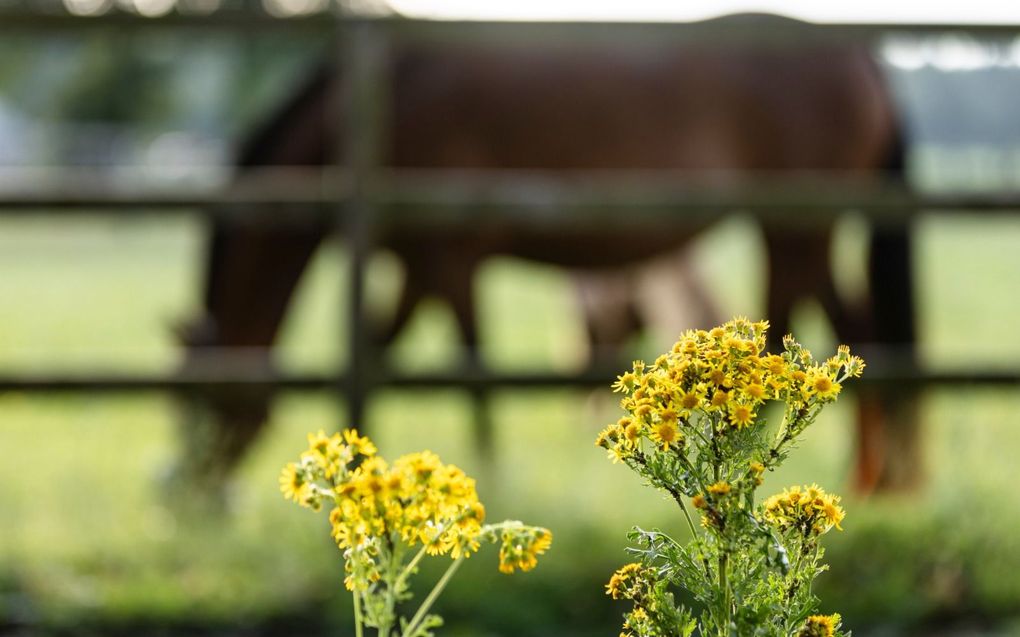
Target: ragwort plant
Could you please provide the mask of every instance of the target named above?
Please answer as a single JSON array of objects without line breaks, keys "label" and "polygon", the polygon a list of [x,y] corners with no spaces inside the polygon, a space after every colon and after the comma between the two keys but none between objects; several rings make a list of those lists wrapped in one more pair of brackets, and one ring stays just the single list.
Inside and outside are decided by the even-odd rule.
[{"label": "ragwort plant", "polygon": [[[812,580],[825,569],[819,538],[845,518],[839,499],[816,486],[793,486],[756,504],[755,492],[763,482],[763,474],[777,467],[824,407],[836,399],[845,380],[860,375],[865,364],[841,345],[834,356],[821,363],[791,337],[784,337],[782,354],[765,354],[767,323],[738,318],[710,331],[687,331],[669,352],[649,366],[639,361],[612,386],[623,395],[621,404],[628,414],[601,432],[595,443],[606,449],[613,462],[621,462],[676,501],[691,531],[692,541],[682,545],[663,531],[635,529],[629,536],[635,561],[615,571],[606,588],[607,595],[633,603],[625,618],[621,637],[715,636],[822,637],[841,635],[839,614],[817,615],[818,599],[811,593]],[[768,400],[784,403],[783,420],[776,430],[768,427],[758,413]],[[671,590],[679,585],[696,601],[691,609],[676,603]],[[701,514],[697,525],[691,513]]]},{"label": "ragwort plant", "polygon": [[[390,465],[378,454],[375,444],[352,429],[327,437],[322,431],[308,436],[309,446],[296,463],[288,463],[279,477],[283,496],[318,512],[328,503],[332,536],[343,553],[346,574],[345,585],[353,596],[356,636],[362,637],[365,626],[377,629],[379,637],[429,637],[443,619],[428,611],[461,564],[480,548],[482,541],[499,545],[499,570],[504,573],[532,570],[553,539],[549,530],[515,521],[484,525],[485,509],[477,497],[475,482],[456,466],[443,464],[436,455],[428,451],[404,455]],[[410,619],[398,615],[398,605],[411,599],[410,579],[425,556],[447,556],[453,560]]]}]

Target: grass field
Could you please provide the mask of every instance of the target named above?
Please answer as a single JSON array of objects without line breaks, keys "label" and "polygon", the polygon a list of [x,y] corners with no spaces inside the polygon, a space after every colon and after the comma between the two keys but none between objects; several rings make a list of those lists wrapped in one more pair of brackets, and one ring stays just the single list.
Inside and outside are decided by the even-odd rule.
[{"label": "grass field", "polygon": [[[343,427],[342,407],[329,397],[283,397],[275,406],[269,431],[245,463],[233,489],[229,514],[201,519],[177,514],[162,498],[159,481],[175,454],[176,406],[160,396],[34,396],[7,394],[0,399],[0,630],[138,634],[141,627],[168,626],[190,633],[250,634],[260,631],[323,633],[346,625],[340,560],[321,520],[281,500],[276,487],[277,471],[303,447],[305,431]],[[681,529],[674,509],[592,446],[593,435],[615,414],[606,381],[604,392],[503,392],[493,402],[499,451],[495,466],[481,466],[472,448],[470,406],[458,392],[388,393],[374,400],[368,423],[387,456],[427,446],[477,476],[491,518],[518,517],[553,528],[557,539],[546,561],[535,572],[510,578],[497,574],[492,554],[471,562],[440,605],[455,635],[616,635],[620,612],[601,593],[606,575],[623,561],[624,534],[633,524]],[[1020,634],[1020,508],[1015,457],[1020,445],[1020,393],[967,387],[932,391],[924,401],[926,485],[919,493],[861,501],[848,496],[846,532],[829,536],[831,571],[820,580],[824,609],[842,611],[856,634]],[[143,370],[168,369],[180,356],[167,328],[195,307],[202,228],[192,221],[143,219],[132,222],[35,218],[0,221],[0,368],[6,370],[89,369],[99,364]],[[1020,221],[980,221],[956,217],[925,221],[919,226],[923,351],[931,366],[1014,366],[1020,351],[1014,318],[1020,306],[1014,287],[1020,266]],[[478,278],[486,361],[501,368],[570,367],[583,359],[583,340],[568,284],[560,272],[502,258],[488,265]],[[342,278],[338,248],[329,245],[318,257],[286,325],[280,358],[291,369],[328,369],[341,359]],[[722,225],[694,246],[701,267],[726,313],[759,316],[762,307],[760,249],[753,226],[738,218]],[[846,491],[852,451],[852,396],[821,418],[787,467],[766,482],[769,489],[804,480]],[[459,356],[452,322],[443,307],[427,305],[393,351],[394,361],[413,369],[442,366]],[[851,220],[842,233],[838,260],[847,287],[859,280],[861,228]],[[832,346],[831,336],[812,308],[806,307],[797,334],[819,352]],[[381,304],[394,293],[394,265],[381,258],[371,287]]]}]

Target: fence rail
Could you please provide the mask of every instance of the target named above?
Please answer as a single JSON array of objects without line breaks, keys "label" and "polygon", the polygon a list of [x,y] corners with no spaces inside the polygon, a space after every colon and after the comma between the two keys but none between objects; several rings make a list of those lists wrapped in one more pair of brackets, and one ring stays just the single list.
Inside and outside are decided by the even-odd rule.
[{"label": "fence rail", "polygon": [[[0,375],[0,392],[49,393],[69,392],[74,393],[167,392],[182,394],[239,389],[273,390],[304,392],[336,392],[337,388],[350,381],[349,374],[280,373],[244,373],[225,376],[181,373],[165,374],[32,374]],[[614,366],[598,366],[571,373],[550,371],[504,372],[476,369],[464,369],[426,374],[408,374],[390,370],[377,370],[372,387],[408,390],[427,390],[456,388],[477,389],[535,389],[557,387],[608,387],[622,368]],[[870,365],[866,375],[854,383],[854,388],[858,386],[891,386],[904,387],[957,386],[963,384],[998,386],[1020,386],[1020,372],[988,370],[931,371],[914,366],[899,369]]]},{"label": "fence rail", "polygon": [[[763,24],[759,16],[748,15],[745,20],[684,22],[672,21],[659,22],[545,21],[437,20],[409,18],[395,15],[374,17],[324,12],[288,17],[279,17],[253,10],[222,10],[206,15],[174,13],[151,17],[116,9],[102,14],[83,16],[62,12],[2,10],[0,16],[5,31],[52,31],[164,29],[182,31],[276,31],[334,33],[338,26],[356,28],[367,24],[403,41],[508,41],[531,47],[536,41],[630,41],[652,44],[680,45],[734,41],[772,42],[782,46],[802,46],[807,41],[869,41],[891,33],[915,35],[950,34],[998,39],[1015,37],[1020,30],[1019,24],[902,22],[890,23],[848,22],[803,22],[795,20],[773,20]],[[520,35],[528,36],[526,43],[521,41]]]},{"label": "fence rail", "polygon": [[[666,171],[549,172],[381,170],[365,181],[359,196],[374,206],[372,223],[376,226],[399,225],[520,224],[532,226],[566,226],[592,222],[612,223],[620,210],[632,211],[625,224],[672,224],[678,227],[691,220],[717,219],[719,215],[740,210],[767,221],[804,223],[804,210],[810,210],[813,218],[825,223],[852,209],[879,223],[900,223],[919,215],[961,213],[983,215],[1014,214],[1020,210],[1020,190],[993,192],[918,192],[895,181],[863,180],[840,174],[768,175],[744,178]],[[243,175],[223,188],[191,188],[191,193],[174,184],[150,186],[139,180],[116,179],[93,171],[50,171],[44,176],[32,171],[0,171],[0,214],[83,214],[135,215],[147,211],[172,211],[216,217],[243,217],[270,214],[276,220],[298,222],[345,215],[343,209],[355,198],[351,172],[343,169],[279,169]]]}]

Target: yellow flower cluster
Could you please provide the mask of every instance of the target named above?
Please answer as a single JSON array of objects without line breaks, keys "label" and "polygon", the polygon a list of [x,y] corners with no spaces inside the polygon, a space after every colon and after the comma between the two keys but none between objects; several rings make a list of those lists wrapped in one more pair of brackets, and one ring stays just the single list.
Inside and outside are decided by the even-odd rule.
[{"label": "yellow flower cluster", "polygon": [[846,515],[839,503],[841,497],[826,493],[815,484],[808,487],[794,486],[768,498],[762,506],[764,520],[782,531],[793,529],[798,530],[804,537],[821,535],[835,527],[842,531],[840,524]]},{"label": "yellow flower cluster", "polygon": [[611,596],[614,600],[624,597],[636,579],[637,574],[641,571],[642,567],[641,563],[636,562],[625,565],[617,570],[611,577],[606,587],[606,594]]},{"label": "yellow flower cluster", "polygon": [[808,617],[804,625],[798,634],[798,637],[833,637],[841,622],[841,616],[837,613],[830,615],[815,615]]},{"label": "yellow flower cluster", "polygon": [[[308,436],[309,446],[297,462],[285,466],[279,479],[283,496],[313,510],[320,510],[324,500],[334,504],[329,516],[333,537],[340,548],[349,551],[348,572],[357,571],[364,579],[375,580],[380,575],[373,567],[374,559],[362,559],[378,552],[380,541],[411,547],[420,544],[428,555],[448,555],[452,558],[468,557],[477,550],[482,539],[500,543],[500,570],[505,573],[534,568],[537,559],[551,544],[552,536],[549,530],[513,522],[484,526],[485,510],[476,493],[475,482],[456,466],[444,464],[436,454],[426,451],[404,455],[390,465],[378,455],[376,445],[353,429],[325,436],[322,431]],[[349,589],[357,578],[352,576],[347,581]]]},{"label": "yellow flower cluster", "polygon": [[654,592],[656,580],[656,568],[644,567],[641,563],[630,563],[615,571],[606,587],[606,594],[615,599],[626,599],[633,602],[633,608],[626,615],[620,637],[651,636],[674,634],[677,627],[667,619],[665,623],[669,624],[669,632],[662,632],[663,619],[659,614],[663,609]]},{"label": "yellow flower cluster", "polygon": [[798,408],[835,400],[846,378],[861,375],[864,365],[860,358],[850,355],[847,346],[841,346],[835,356],[817,365],[810,354],[790,337],[784,339],[785,351],[781,354],[764,354],[768,321],[752,322],[745,318],[738,318],[711,330],[686,331],[669,352],[650,365],[636,360],[631,371],[621,375],[613,385],[615,391],[624,393],[620,406],[629,414],[599,433],[596,444],[608,449],[613,461],[625,458],[645,439],[664,451],[683,448],[687,427],[698,418],[708,418],[719,433],[755,425],[759,408],[766,400],[782,400]]},{"label": "yellow flower cluster", "polygon": [[498,539],[500,543],[499,560],[499,571],[509,574],[516,570],[529,571],[537,565],[537,556],[543,554],[551,546],[552,534],[546,529],[538,527],[530,527],[517,522],[507,522],[498,526]]},{"label": "yellow flower cluster", "polygon": [[349,466],[375,456],[377,452],[375,445],[366,437],[359,436],[356,430],[347,430],[327,437],[321,430],[316,434],[308,434],[309,449],[302,454],[298,463],[288,463],[284,468],[279,479],[281,491],[285,498],[293,500],[303,506],[317,510],[321,508],[323,498],[332,495],[331,489],[324,489],[320,482],[329,482],[330,486],[347,478]]},{"label": "yellow flower cluster", "polygon": [[374,444],[354,430],[327,437],[323,432],[308,435],[309,449],[303,453],[298,463],[290,463],[283,470],[280,479],[282,494],[304,506],[318,510],[325,498],[331,499],[334,505],[329,515],[333,537],[341,549],[362,548],[374,538],[398,537],[408,546],[423,544],[428,554],[449,554],[453,559],[476,551],[485,515],[484,506],[478,501],[474,481],[453,465],[444,465],[436,455],[427,451],[402,456],[391,465],[378,455]]}]

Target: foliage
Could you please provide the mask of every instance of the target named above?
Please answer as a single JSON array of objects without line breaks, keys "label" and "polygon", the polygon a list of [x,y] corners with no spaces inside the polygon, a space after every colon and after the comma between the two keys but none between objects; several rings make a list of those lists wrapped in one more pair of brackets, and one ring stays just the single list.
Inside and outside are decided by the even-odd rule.
[{"label": "foliage", "polygon": [[[364,626],[376,628],[380,637],[431,637],[433,629],[442,625],[442,618],[428,611],[463,561],[479,549],[481,541],[499,544],[499,570],[504,573],[531,570],[551,544],[552,534],[545,528],[527,526],[514,520],[484,526],[485,509],[476,495],[475,482],[454,465],[444,465],[436,454],[426,451],[404,455],[390,465],[378,454],[375,443],[351,429],[328,437],[321,431],[308,436],[309,448],[296,463],[286,464],[279,479],[283,496],[313,510],[320,511],[325,501],[334,504],[329,516],[333,537],[344,556],[346,573],[345,586],[353,593],[356,634],[361,637]],[[398,616],[397,605],[412,598],[409,581],[424,556],[448,555],[454,560],[410,619]]]},{"label": "foliage", "polygon": [[[843,345],[829,360],[817,364],[809,352],[787,335],[783,354],[764,354],[768,323],[739,318],[709,331],[687,331],[669,352],[649,366],[639,360],[613,384],[628,415],[599,433],[596,444],[607,449],[611,461],[624,463],[654,487],[668,494],[679,505],[691,530],[692,541],[684,546],[662,531],[635,529],[630,537],[636,561],[619,569],[607,583],[607,595],[634,603],[625,617],[623,635],[644,637],[706,635],[829,637],[840,634],[840,616],[814,614],[818,603],[810,588],[815,577],[825,570],[819,538],[844,519],[839,497],[825,493],[818,485],[794,486],[757,504],[754,497],[764,472],[781,464],[797,440],[825,406],[836,399],[846,378],[859,376],[865,365]],[[757,412],[768,400],[785,403],[784,421],[773,433]],[[701,608],[691,609],[676,604],[670,590],[674,585],[686,589]],[[700,532],[694,523],[687,503],[701,514]]]}]

